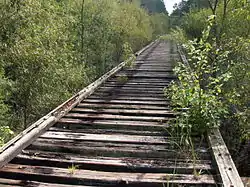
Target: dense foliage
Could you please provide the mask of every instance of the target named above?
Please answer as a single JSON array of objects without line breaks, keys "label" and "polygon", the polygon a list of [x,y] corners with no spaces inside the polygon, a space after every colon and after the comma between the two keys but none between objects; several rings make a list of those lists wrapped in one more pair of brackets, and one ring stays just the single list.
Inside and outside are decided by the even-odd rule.
[{"label": "dense foliage", "polygon": [[102,0],[98,1],[86,0],[28,0],[24,1],[20,0],[0,0],[0,105],[1,143],[12,133],[11,129],[17,132],[28,126],[32,122],[46,113],[68,97],[94,80],[121,61],[128,57],[128,54],[141,48],[158,35],[160,35],[168,29],[168,18],[164,11],[155,11],[151,15],[137,3],[132,1]]},{"label": "dense foliage", "polygon": [[[176,72],[181,82],[175,83],[169,88],[174,92],[170,96],[176,108],[187,108],[178,119],[177,125],[183,129],[183,133],[198,132],[205,132],[211,128],[220,126],[226,142],[231,152],[234,155],[236,163],[241,170],[247,170],[248,168],[243,166],[249,161],[249,154],[250,130],[249,114],[250,70],[250,3],[243,0],[207,0],[204,4],[204,9],[197,8],[190,10],[189,4],[193,1],[189,0],[178,5],[176,11],[183,11],[179,24],[179,27],[172,31],[173,37],[178,40],[187,56],[189,65],[181,63],[176,66]],[[209,22],[204,21],[209,17]]]},{"label": "dense foliage", "polygon": [[145,8],[151,13],[166,13],[166,12],[165,6],[163,0],[139,0],[141,1],[141,5]]},{"label": "dense foliage", "polygon": [[9,84],[7,81],[3,76],[3,69],[4,68],[0,67],[0,125],[1,123],[0,130],[0,145],[4,143],[7,139],[8,141],[8,137],[14,133],[11,130],[8,125],[9,117],[9,111],[8,104],[7,106],[4,102],[6,94],[7,95],[6,91],[9,86]]}]

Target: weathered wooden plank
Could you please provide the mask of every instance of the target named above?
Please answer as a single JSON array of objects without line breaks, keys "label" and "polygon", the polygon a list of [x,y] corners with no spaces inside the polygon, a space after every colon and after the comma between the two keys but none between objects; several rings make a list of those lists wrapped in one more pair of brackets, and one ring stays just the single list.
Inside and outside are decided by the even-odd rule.
[{"label": "weathered wooden plank", "polygon": [[224,186],[227,187],[244,187],[243,183],[240,177],[232,159],[228,150],[221,135],[219,131],[219,129],[214,129],[209,132],[208,137],[209,142],[212,150],[213,155],[219,170],[220,176]]},{"label": "weathered wooden plank", "polygon": [[[3,187],[22,187],[20,186],[27,187],[72,187],[72,185],[68,185],[60,184],[56,183],[56,181],[52,181],[50,182],[55,182],[54,184],[52,183],[45,183],[33,181],[27,180],[17,180],[2,178],[0,178],[0,186]],[[87,186],[83,185],[79,186],[80,185],[74,185],[74,187],[96,187],[94,186]]]},{"label": "weathered wooden plank", "polygon": [[[169,80],[165,81],[157,80],[151,81],[153,80],[149,81],[151,80],[148,81],[144,80],[146,81],[142,81],[135,79],[128,79],[125,84],[127,85],[145,85],[160,86],[169,84],[171,81]],[[117,79],[112,78],[110,79],[103,84],[103,85],[108,84],[124,84],[124,83],[118,81]]]},{"label": "weathered wooden plank", "polygon": [[137,68],[132,68],[134,69],[130,68],[124,68],[122,72],[126,74],[127,73],[136,73],[134,72],[141,73],[148,73],[150,72],[152,74],[156,74],[161,73],[159,74],[172,73],[173,75],[173,71],[170,67],[167,71],[167,69],[160,69],[162,68],[156,69],[152,68],[146,69],[142,69],[139,67]]},{"label": "weathered wooden plank", "polygon": [[126,88],[122,89],[114,87],[115,88],[100,88],[96,91],[97,93],[104,92],[102,93],[106,92],[119,93],[132,93],[136,95],[139,94],[147,94],[162,95],[164,94],[163,89],[152,90],[146,89],[148,90],[144,89],[136,88],[138,89],[132,89]]},{"label": "weathered wooden plank", "polygon": [[[141,83],[153,83],[151,84],[160,83],[169,82],[173,80],[169,80],[160,78],[141,78],[139,79],[135,78],[131,78],[129,79],[128,79],[126,83],[134,82]],[[111,78],[108,80],[112,82],[113,81],[114,81],[119,83],[118,79],[116,78],[118,77],[113,77],[115,78]]]},{"label": "weathered wooden plank", "polygon": [[[104,99],[96,98],[90,99],[92,98],[89,98],[82,101],[85,103],[101,103],[108,104],[106,103],[113,104],[135,104],[146,105],[148,104],[158,106],[169,106],[169,102],[166,101],[168,100],[159,100],[152,98],[140,98],[136,100],[129,100],[129,98],[119,99],[106,100]],[[140,99],[142,100],[139,100]]]},{"label": "weathered wooden plank", "polygon": [[[94,134],[80,133],[64,132],[48,131],[39,137],[43,138],[58,139],[74,140],[97,141],[106,142],[110,142],[131,143],[152,145],[153,144],[169,144],[169,140],[169,138],[164,136],[150,136],[130,135],[125,135],[105,134]],[[173,144],[175,142],[170,142],[171,143]]]},{"label": "weathered wooden plank", "polygon": [[151,53],[149,52],[150,53],[145,53],[139,56],[142,57],[148,57],[153,55],[162,54],[162,53],[166,55],[167,55],[166,51],[167,52],[165,44],[164,43],[164,47],[163,47],[161,42],[158,42],[160,43],[156,46],[158,47],[155,47]]},{"label": "weathered wooden plank", "polygon": [[114,119],[108,120],[103,119],[97,120],[87,120],[71,118],[64,118],[66,117],[59,119],[58,123],[62,123],[79,124],[83,124],[91,126],[92,125],[98,125],[96,124],[105,125],[109,125],[126,126],[127,129],[129,125],[132,129],[133,126],[155,127],[153,126],[161,128],[161,130],[163,130],[162,128],[170,127],[168,125],[163,123],[159,121],[154,121],[150,122],[144,121],[138,121],[131,119],[133,120],[118,120]]},{"label": "weathered wooden plank", "polygon": [[163,78],[161,77],[166,78],[171,77],[175,74],[172,72],[162,72],[164,73],[156,72],[140,72],[136,71],[130,72],[126,72],[122,71],[122,72],[116,74],[115,76],[117,77],[121,76],[136,77],[150,77]]},{"label": "weathered wooden plank", "polygon": [[[148,142],[141,142],[134,140],[128,141],[116,140],[112,139],[106,140],[95,139],[95,137],[87,139],[81,139],[81,137],[77,138],[78,137],[71,137],[67,139],[66,136],[53,136],[56,138],[45,136],[39,138],[35,141],[33,145],[46,144],[52,144],[55,146],[69,146],[81,148],[82,147],[95,147],[100,148],[105,147],[117,149],[127,148],[132,150],[133,149],[138,149],[147,151],[150,150],[163,150],[167,152],[171,149],[171,151],[175,151],[175,152],[179,151],[179,147],[175,144],[174,139],[172,140],[170,139],[165,142],[159,143],[155,142],[146,143]],[[207,147],[200,147],[196,149],[200,152],[206,153],[208,152],[206,148]],[[191,151],[186,149],[187,153]],[[54,148],[50,146],[51,150],[52,149]]]},{"label": "weathered wooden plank", "polygon": [[150,57],[152,55],[157,55],[155,51],[151,54],[144,54],[146,55],[143,54],[138,57],[135,62],[138,63],[142,62],[157,63],[168,63],[169,61],[169,59],[165,58],[167,59],[162,60],[158,59],[160,60],[151,60],[147,58],[144,57]]},{"label": "weathered wooden plank", "polygon": [[54,167],[67,168],[73,165],[77,166],[78,169],[86,169],[100,171],[119,172],[117,171],[130,172],[140,172],[144,173],[149,172],[153,173],[158,172],[165,172],[172,173],[175,171],[180,174],[192,174],[194,171],[194,169],[209,173],[214,173],[212,163],[207,161],[198,160],[195,164],[190,160],[180,160],[154,159],[121,157],[122,158],[104,157],[86,157],[60,153],[46,152],[34,152],[26,151],[15,158],[11,163],[18,164],[26,164],[40,166],[46,165],[47,166]]},{"label": "weathered wooden plank", "polygon": [[173,174],[157,173],[137,173],[115,172],[106,172],[87,170],[77,169],[72,172],[68,169],[51,167],[32,166],[26,165],[19,165],[9,164],[0,172],[0,176],[4,175],[9,177],[9,178],[13,177],[17,178],[21,177],[24,179],[36,179],[39,181],[47,181],[56,180],[66,184],[74,184],[87,185],[91,184],[114,185],[121,185],[123,184],[131,186],[137,186],[142,187],[149,186],[153,187],[156,186],[160,186],[170,184],[190,184],[199,185],[206,184],[215,185],[215,181],[213,175],[201,175],[197,176],[191,175]]},{"label": "weathered wooden plank", "polygon": [[[138,78],[136,79],[143,78],[154,78],[152,79],[157,78],[166,79],[164,80],[169,79],[173,80],[171,79],[176,79],[176,76],[172,75],[160,75],[156,74],[158,75],[152,74],[146,74],[142,75],[144,74],[138,75],[137,74],[131,75],[127,74],[126,76],[129,78]],[[121,75],[117,74],[119,75],[115,75],[116,77],[123,76],[125,75],[119,74]]]},{"label": "weathered wooden plank", "polygon": [[114,76],[129,75],[150,75],[150,76],[154,75],[158,75],[160,76],[156,78],[160,78],[160,77],[165,75],[169,76],[170,74],[170,76],[174,75],[174,72],[170,70],[166,71],[168,70],[161,70],[163,69],[156,70],[156,68],[153,72],[154,67],[157,67],[152,65],[152,68],[150,68],[147,70],[140,69],[140,67],[137,68],[139,69],[125,69],[122,71],[121,71]]},{"label": "weathered wooden plank", "polygon": [[173,67],[169,66],[163,66],[163,68],[160,64],[160,66],[148,67],[150,65],[146,66],[145,65],[147,64],[142,65],[144,64],[140,65],[135,65],[135,67],[133,68],[127,68],[124,70],[136,70],[136,69],[140,71],[150,71],[150,69],[153,69],[155,71],[171,71]]},{"label": "weathered wooden plank", "polygon": [[103,134],[116,134],[131,135],[152,136],[160,135],[159,136],[167,135],[168,133],[162,129],[162,131],[153,131],[153,129],[149,131],[149,130],[147,131],[142,129],[138,129],[134,130],[123,128],[125,129],[117,129],[113,128],[111,129],[107,127],[108,128],[102,128],[92,127],[92,128],[89,126],[85,128],[80,128],[72,126],[67,129],[62,127],[52,127],[48,130],[53,131],[70,132],[86,133]]},{"label": "weathered wooden plank", "polygon": [[72,112],[83,113],[87,113],[104,114],[123,114],[127,115],[128,114],[132,114],[136,116],[141,115],[161,116],[169,116],[173,117],[177,114],[171,111],[163,110],[152,110],[146,109],[148,110],[142,110],[124,109],[95,109],[79,108],[75,108],[70,111]]},{"label": "weathered wooden plank", "polygon": [[111,103],[122,103],[141,104],[145,104],[150,103],[148,104],[153,104],[157,105],[158,104],[162,105],[163,104],[167,105],[167,101],[169,107],[169,102],[162,96],[160,99],[158,94],[157,98],[155,95],[154,97],[149,95],[150,96],[136,97],[136,94],[133,94],[133,96],[117,96],[113,95],[109,96],[103,96],[100,100],[100,97],[101,93],[96,92],[96,93],[92,95],[86,99],[82,101],[87,102],[91,102],[91,100],[99,101],[102,102],[106,102],[104,101]]},{"label": "weathered wooden plank", "polygon": [[113,82],[108,82],[104,84],[103,85],[103,86],[108,87],[115,87],[113,86],[120,87],[118,86],[122,87],[122,86],[126,88],[126,87],[130,88],[131,87],[135,88],[134,87],[138,88],[145,87],[146,89],[151,88],[157,89],[158,87],[158,89],[162,88],[163,89],[165,87],[169,86],[169,83],[159,84],[143,83],[131,83],[127,82],[124,84],[125,83]]},{"label": "weathered wooden plank", "polygon": [[[166,59],[162,58],[159,59],[155,58],[147,58],[149,59],[145,59],[144,62],[146,62],[145,64],[146,66],[147,62],[154,62],[159,63],[159,65],[166,66],[167,67],[171,65],[170,61],[168,60],[167,62]],[[165,61],[165,65],[164,63]],[[167,64],[168,63],[170,64]]]},{"label": "weathered wooden plank", "polygon": [[119,85],[105,86],[107,85],[100,87],[100,90],[105,90],[110,91],[108,90],[114,91],[112,90],[116,91],[120,91],[119,89],[131,91],[136,91],[134,90],[138,91],[136,90],[141,91],[156,91],[153,93],[158,93],[160,90],[160,93],[163,93],[163,88],[165,87],[141,87],[137,85],[131,86],[129,86],[125,84],[126,85]]},{"label": "weathered wooden plank", "polygon": [[[177,147],[179,140],[180,142],[180,137],[172,137],[168,130],[163,128],[159,131],[155,131],[154,129],[146,131],[147,130],[141,129],[134,130],[128,129],[120,129],[114,128],[110,129],[109,127],[105,128],[89,127],[89,125],[87,129],[87,127],[82,129],[82,128],[75,127],[77,128],[67,128],[69,129],[58,127],[51,127],[48,132],[50,131],[53,132],[58,132],[77,133],[90,134],[94,134],[121,135],[136,135],[141,136],[164,137],[166,142],[166,144],[170,144],[172,145],[174,141]],[[197,136],[193,136],[192,139],[193,144],[199,148],[203,147],[204,148],[208,147],[208,145],[204,140],[202,137]]]},{"label": "weathered wooden plank", "polygon": [[194,164],[193,160],[189,159],[167,158],[150,158],[144,157],[146,158],[130,157],[113,157],[93,156],[88,156],[77,154],[66,153],[58,152],[54,152],[38,150],[29,150],[27,149],[22,151],[22,153],[17,156],[24,155],[28,156],[31,158],[38,156],[37,157],[52,159],[61,159],[70,161],[70,160],[74,161],[89,160],[100,160],[100,162],[102,162],[101,160],[106,160],[104,163],[108,162],[108,160],[112,160],[116,163],[124,163],[133,162],[139,164],[147,163],[148,164],[163,166],[169,164],[171,165],[174,164],[178,165],[180,163],[179,167],[183,167],[180,165],[183,163],[188,164],[191,168],[192,166],[190,165],[195,165],[203,167],[203,165],[207,165],[205,166],[213,170],[213,162],[210,160],[201,160],[197,159]]},{"label": "weathered wooden plank", "polygon": [[152,90],[157,90],[164,91],[162,90],[170,85],[168,84],[162,85],[158,85],[142,84],[136,84],[138,83],[131,84],[127,83],[129,84],[125,83],[127,84],[122,84],[118,83],[110,84],[109,85],[108,83],[103,85],[106,89],[117,88],[122,88],[129,89],[138,88],[140,90],[143,88],[145,88],[145,90],[150,90],[152,87]]},{"label": "weathered wooden plank", "polygon": [[149,101],[155,100],[158,101],[167,101],[166,98],[163,93],[159,94],[149,93],[142,93],[140,92],[136,93],[132,93],[128,91],[126,92],[121,92],[117,91],[111,92],[113,91],[109,91],[105,92],[97,92],[88,98],[95,98],[109,99],[115,99],[138,100],[147,100],[147,97]]},{"label": "weathered wooden plank", "polygon": [[[138,149],[145,150],[159,150],[169,152],[169,150],[182,153],[182,154],[186,155],[191,156],[192,150],[186,148],[181,150],[178,144],[178,139],[176,138],[166,138],[166,140],[161,142],[156,140],[152,140],[147,142],[145,141],[141,141],[135,138],[130,141],[120,139],[108,138],[110,139],[97,139],[96,137],[82,138],[84,134],[79,136],[80,137],[70,136],[68,137],[64,135],[60,136],[58,134],[55,136],[44,136],[36,140],[36,143],[42,143],[62,145],[71,145],[81,147],[95,147],[126,148]],[[197,139],[192,143],[194,144],[194,148],[197,152],[198,154],[202,155],[202,154],[206,155],[208,154],[208,150],[207,145],[205,142],[198,142],[201,140]],[[65,132],[72,135],[74,133],[70,132]],[[99,137],[104,136],[100,134],[99,134],[98,133]],[[60,131],[61,135],[64,132]],[[124,137],[124,133],[123,135],[119,135]],[[107,136],[105,134],[104,138]],[[114,135],[116,134],[111,134]]]},{"label": "weathered wooden plank", "polygon": [[32,141],[38,137],[44,132],[51,126],[57,122],[55,121],[59,120],[55,117],[53,116],[49,116],[51,117],[46,118],[42,121],[38,123],[34,123],[38,125],[37,127],[33,127],[29,130],[31,131],[25,131],[24,135],[23,136],[19,135],[18,139],[15,139],[15,141],[11,141],[11,144],[8,144],[8,146],[3,148],[3,149],[0,155],[0,168],[1,168],[11,160],[19,153],[31,143],[32,143]]},{"label": "weathered wooden plank", "polygon": [[[144,147],[141,149],[136,148],[132,147],[114,147],[106,146],[108,147],[90,145],[86,146],[78,145],[77,146],[73,143],[69,141],[67,142],[63,141],[53,140],[49,143],[45,142],[41,142],[40,140],[36,140],[33,144],[29,146],[28,150],[35,150],[50,151],[68,153],[79,154],[87,156],[96,156],[117,157],[135,157],[142,158],[140,157],[153,158],[164,158],[169,157],[174,158],[172,157],[179,158],[187,158],[191,159],[192,158],[189,153],[188,155],[179,154],[179,152],[172,150],[161,149],[157,147],[153,149],[144,149]],[[210,157],[206,154],[202,153],[202,154],[199,159],[209,159]],[[62,142],[60,145],[58,142]],[[54,143],[52,142],[56,142],[58,143]]]},{"label": "weathered wooden plank", "polygon": [[[158,59],[157,60],[155,59],[144,58],[146,57],[150,57],[150,55],[148,54],[144,54],[146,55],[140,55],[136,60],[136,62],[157,62],[166,63],[170,60],[166,58],[162,60],[163,59]],[[156,55],[157,52],[152,53]]]},{"label": "weathered wooden plank", "polygon": [[143,64],[163,64],[167,66],[171,67],[171,63],[168,61],[163,61],[157,60],[159,61],[155,60],[154,61],[150,60],[146,60],[148,59],[142,60],[138,59],[134,62],[137,66],[137,64],[145,65]]},{"label": "weathered wooden plank", "polygon": [[153,56],[149,56],[145,59],[148,61],[162,61],[162,62],[166,61],[167,57],[168,56],[158,56],[157,53],[153,53],[155,54]]},{"label": "weathered wooden plank", "polygon": [[[3,187],[23,187],[21,186],[26,187],[72,187],[72,185],[67,185],[55,183],[56,184],[50,183],[45,183],[33,181],[27,180],[20,180],[4,179],[0,179],[0,186]],[[88,186],[84,185],[78,186],[80,185],[74,185],[74,187],[96,187],[94,186]],[[53,182],[52,180],[51,182]],[[55,180],[54,182],[56,182]]]},{"label": "weathered wooden plank", "polygon": [[102,85],[106,87],[120,86],[131,87],[136,87],[134,86],[141,88],[139,87],[152,88],[160,88],[164,89],[162,88],[169,86],[169,83],[162,83],[164,84],[159,83],[155,84],[157,83],[151,84],[153,83],[133,83],[133,82],[131,83],[127,82],[124,84],[125,83],[113,82],[107,82],[104,84]]},{"label": "weathered wooden plank", "polygon": [[[89,140],[87,139],[83,140],[79,138],[71,138],[73,137],[66,139],[67,138],[61,136],[60,138],[56,138],[44,137],[39,138],[27,149],[34,149],[34,146],[40,146],[45,144],[49,144],[54,146],[57,147],[63,147],[68,146],[68,147],[72,146],[73,149],[80,149],[86,146],[87,150],[81,150],[82,152],[87,151],[90,147],[92,151],[93,146],[94,147],[98,149],[101,148],[110,148],[111,152],[114,150],[127,149],[135,152],[140,151],[146,151],[155,150],[169,152],[181,152],[178,147],[174,142],[174,141],[169,140],[164,143],[160,144],[154,143],[150,143],[148,144],[143,142],[133,141],[128,142],[111,140],[110,141],[106,140]],[[196,150],[200,151],[198,152],[208,153],[207,149],[203,147],[203,149],[200,148]],[[52,150],[55,148],[51,146],[47,148]],[[187,154],[191,152],[191,150],[186,150]],[[126,150],[123,151],[126,152]],[[136,150],[139,149],[141,150]]]},{"label": "weathered wooden plank", "polygon": [[141,130],[153,130],[164,131],[165,128],[169,127],[168,125],[160,122],[151,122],[127,120],[117,121],[119,120],[106,120],[102,119],[98,120],[85,120],[70,118],[63,118],[59,120],[59,122],[54,126],[65,128],[74,128],[83,129],[91,127],[100,128],[109,128],[122,129]]},{"label": "weathered wooden plank", "polygon": [[[67,140],[39,138],[32,144],[27,148],[30,150],[39,150],[57,152],[71,153],[84,155],[94,156],[129,157],[136,157],[140,158],[144,157],[149,158],[172,158],[193,159],[192,150],[187,150],[183,151],[176,147],[173,143],[168,145],[154,145],[138,144],[134,144],[110,142],[99,142],[87,141],[87,142],[72,140]],[[209,152],[204,148],[198,148],[194,150],[197,152],[195,156],[199,159],[211,159]]]},{"label": "weathered wooden plank", "polygon": [[[123,96],[123,97],[127,96],[132,98],[137,97],[138,99],[146,97],[147,98],[151,98],[149,97],[156,98],[158,98],[167,100],[165,96],[164,97],[163,87],[158,90],[142,89],[135,89],[131,88],[125,89],[118,87],[110,87],[105,89],[99,90],[94,94],[92,95],[100,95],[100,98],[102,97],[101,95],[114,95],[114,96],[119,94],[119,96]],[[153,99],[155,100],[157,99]]]},{"label": "weathered wooden plank", "polygon": [[148,105],[143,105],[127,104],[113,104],[105,103],[107,104],[99,103],[81,103],[77,105],[77,107],[97,109],[99,108],[104,109],[110,108],[115,109],[135,109],[139,110],[141,109],[158,110],[169,110],[169,108],[167,107],[162,106]]},{"label": "weathered wooden plank", "polygon": [[74,118],[85,119],[101,119],[118,120],[126,120],[143,121],[154,121],[162,123],[165,122],[169,121],[170,117],[166,117],[146,116],[132,116],[124,115],[100,114],[89,114],[73,113],[69,113],[64,116],[66,117]]},{"label": "weathered wooden plank", "polygon": [[136,64],[140,64],[141,63],[143,65],[147,65],[147,64],[160,66],[162,65],[167,67],[171,67],[172,63],[168,60],[167,61],[165,60],[162,61],[160,58],[159,60],[153,59],[155,60],[150,59],[146,59],[144,60],[140,60],[135,62]]},{"label": "weathered wooden plank", "polygon": [[128,90],[122,90],[124,89],[119,90],[119,87],[114,87],[116,88],[112,88],[105,90],[107,91],[96,91],[96,93],[92,95],[99,95],[100,98],[102,98],[102,94],[104,96],[114,96],[129,97],[133,98],[137,97],[138,99],[149,98],[153,97],[153,100],[157,100],[157,98],[158,98],[162,100],[164,99],[167,100],[165,96],[164,95],[163,89],[158,91],[148,91],[132,90],[134,89]]}]

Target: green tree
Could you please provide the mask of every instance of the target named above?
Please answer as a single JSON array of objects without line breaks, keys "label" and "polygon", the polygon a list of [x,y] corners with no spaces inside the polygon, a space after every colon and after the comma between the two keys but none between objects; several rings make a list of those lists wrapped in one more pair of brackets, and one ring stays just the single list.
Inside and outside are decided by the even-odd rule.
[{"label": "green tree", "polygon": [[6,100],[9,93],[8,93],[10,85],[10,82],[5,78],[4,77],[4,72],[2,67],[0,65],[0,146],[3,145],[4,142],[10,139],[13,134],[13,132],[9,127],[10,113],[9,115],[10,110],[7,104],[6,105]]},{"label": "green tree", "polygon": [[153,36],[155,37],[160,35],[165,34],[169,31],[169,18],[166,14],[160,13],[162,14],[155,14],[151,15],[151,22],[153,30]]},{"label": "green tree", "polygon": [[[81,86],[87,84],[82,79],[84,72],[84,66],[78,64],[74,60],[74,47],[70,41],[69,30],[72,21],[70,17],[65,16],[63,8],[55,1],[37,1],[29,0],[21,3],[17,1],[15,5],[15,11],[11,12],[15,15],[9,26],[15,25],[15,29],[12,33],[8,34],[9,28],[7,27],[2,31],[4,40],[2,40],[1,53],[1,61],[4,63],[7,77],[13,81],[13,90],[10,98],[8,102],[12,105],[13,112],[16,116],[12,123],[15,128],[25,128],[28,124],[36,119],[52,107],[68,97],[73,92]],[[14,124],[22,122],[22,125],[17,126]],[[70,78],[68,74],[75,74]]]},{"label": "green tree", "polygon": [[141,0],[141,6],[145,8],[151,13],[167,13],[164,2],[162,1],[164,0]]}]

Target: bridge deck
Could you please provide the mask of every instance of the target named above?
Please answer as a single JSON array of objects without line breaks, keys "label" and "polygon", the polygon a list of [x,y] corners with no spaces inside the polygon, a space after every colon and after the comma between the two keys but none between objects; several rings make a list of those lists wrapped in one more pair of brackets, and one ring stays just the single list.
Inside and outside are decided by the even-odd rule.
[{"label": "bridge deck", "polygon": [[168,43],[162,42],[156,42],[139,55],[133,67],[124,67],[106,81],[92,94],[83,100],[69,111],[44,133],[38,137],[33,138],[31,144],[19,151],[18,155],[0,170],[0,186],[37,186],[50,187],[57,186],[62,187],[73,186],[139,186],[143,187],[168,186],[177,184],[181,186],[215,186],[221,183],[216,164],[212,160],[212,154],[207,141],[198,136],[193,138],[197,157],[194,162],[192,150],[181,150],[176,143],[176,137],[171,136],[167,130],[169,120],[174,118],[175,114],[169,109],[169,103],[163,95],[163,90],[175,77],[172,71],[174,60],[179,58],[176,49]]}]

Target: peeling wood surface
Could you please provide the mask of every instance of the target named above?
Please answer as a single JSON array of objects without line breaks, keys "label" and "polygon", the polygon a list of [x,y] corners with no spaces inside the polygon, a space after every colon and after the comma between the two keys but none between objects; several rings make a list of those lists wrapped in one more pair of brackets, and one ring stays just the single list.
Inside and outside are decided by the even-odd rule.
[{"label": "peeling wood surface", "polygon": [[[170,110],[169,102],[164,96],[163,89],[168,86],[170,82],[176,78],[172,71],[174,60],[179,58],[176,48],[169,43],[156,41],[139,52],[133,67],[127,67],[125,62],[118,66],[47,115],[56,117],[55,122],[48,125],[45,130],[39,132],[24,145],[17,148],[14,156],[8,164],[2,162],[3,167],[0,171],[0,186],[7,187],[26,186],[33,187],[67,187],[71,186],[80,187],[115,186],[144,187],[183,186],[220,186],[221,182],[217,167],[212,160],[211,150],[206,139],[198,136],[193,137],[194,147],[196,154],[195,162],[192,150],[182,149],[178,146],[177,137],[172,137],[168,131],[169,121],[174,119],[176,114]],[[4,147],[3,153],[17,143],[21,144],[23,138],[30,132],[34,132],[38,125],[34,124],[31,129],[21,134]]]}]

